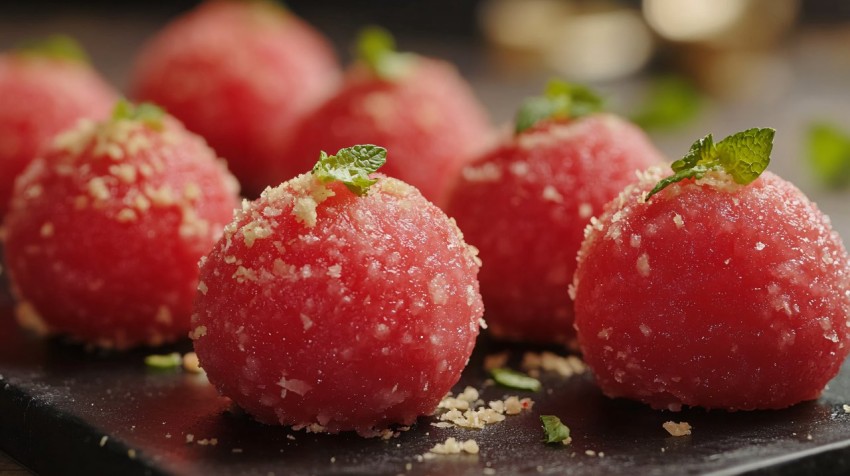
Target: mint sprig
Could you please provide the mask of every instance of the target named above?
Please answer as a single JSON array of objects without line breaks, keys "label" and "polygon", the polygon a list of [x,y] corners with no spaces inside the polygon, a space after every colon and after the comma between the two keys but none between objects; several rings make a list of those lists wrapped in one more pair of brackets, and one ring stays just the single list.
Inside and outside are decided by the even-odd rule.
[{"label": "mint sprig", "polygon": [[647,199],[673,183],[686,179],[700,179],[711,170],[722,170],[731,175],[735,182],[742,185],[747,185],[759,177],[769,164],[775,130],[771,128],[752,128],[729,136],[715,144],[711,133],[695,142],[685,156],[671,165],[674,174],[661,180],[647,195]]},{"label": "mint sprig", "polygon": [[180,353],[174,352],[169,354],[154,354],[146,356],[144,360],[146,365],[147,366],[153,369],[160,370],[168,370],[178,368],[182,363],[182,357]]},{"label": "mint sprig", "polygon": [[563,119],[579,117],[602,110],[603,99],[587,87],[558,80],[553,80],[548,83],[543,96],[537,96],[526,99],[517,113],[515,130],[517,134],[530,128],[542,120],[553,118]]},{"label": "mint sprig", "polygon": [[352,147],[340,149],[335,155],[329,155],[325,152],[321,151],[319,160],[315,165],[312,172],[315,177],[322,182],[340,181],[352,192],[359,196],[363,196],[367,193],[370,186],[378,180],[369,178],[369,174],[376,172],[386,162],[387,152],[385,148],[373,145],[357,145]]},{"label": "mint sprig", "polygon": [[850,185],[850,135],[834,125],[823,122],[819,122],[811,125],[808,132],[807,145],[810,164],[817,178],[826,185],[833,188],[841,188]]},{"label": "mint sprig", "polygon": [[541,415],[540,417],[545,435],[545,443],[563,443],[570,439],[570,429],[562,423],[558,416],[550,415]]},{"label": "mint sprig", "polygon": [[503,386],[510,388],[522,390],[526,390],[535,392],[540,390],[542,382],[525,374],[508,368],[493,368],[490,372],[495,382]]},{"label": "mint sprig", "polygon": [[412,65],[415,55],[408,53],[397,52],[395,40],[390,32],[377,26],[369,26],[360,31],[357,42],[357,55],[360,60],[367,65],[376,76],[384,80],[393,81],[402,77],[408,73]]},{"label": "mint sprig", "polygon": [[163,119],[166,113],[162,108],[154,104],[145,102],[146,103],[134,104],[124,99],[120,99],[114,106],[111,117],[113,121],[125,120],[140,121],[155,129],[160,130],[163,126]]},{"label": "mint sprig", "polygon": [[16,49],[16,53],[23,56],[40,57],[74,62],[88,64],[89,60],[88,56],[80,44],[72,38],[66,35],[62,35],[56,34],[43,39],[23,43]]}]

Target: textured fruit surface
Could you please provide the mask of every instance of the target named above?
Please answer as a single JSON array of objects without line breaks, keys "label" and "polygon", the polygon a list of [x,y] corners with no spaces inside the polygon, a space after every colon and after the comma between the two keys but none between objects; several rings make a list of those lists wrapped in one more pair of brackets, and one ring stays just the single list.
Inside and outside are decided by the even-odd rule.
[{"label": "textured fruit surface", "polygon": [[133,76],[132,94],[136,99],[155,102],[182,121],[188,129],[205,137],[217,154],[227,159],[230,168],[242,184],[243,194],[254,197],[267,186],[279,184],[283,179],[272,180],[269,174],[273,163],[282,157],[279,141],[290,132],[295,120],[331,92],[340,75],[335,56],[328,42],[306,23],[270,1],[208,1],[167,26],[146,45],[137,60]]},{"label": "textured fruit surface", "polygon": [[87,64],[68,60],[33,56],[26,56],[9,53],[0,56],[0,133],[0,220],[5,215],[14,186],[14,180],[36,156],[45,151],[57,133],[73,126],[80,118],[105,119],[117,98],[116,92],[97,75]]},{"label": "textured fruit surface", "polygon": [[394,81],[380,79],[364,67],[357,65],[350,70],[342,87],[333,97],[301,120],[284,157],[278,164],[281,168],[277,175],[288,179],[310,168],[319,150],[333,151],[354,143],[381,145],[387,149],[391,158],[381,172],[416,186],[426,198],[442,207],[448,186],[471,156],[490,143],[492,132],[486,115],[470,88],[451,65],[440,61],[417,57],[409,73]]},{"label": "textured fruit surface", "polygon": [[124,348],[142,344],[155,345],[187,335],[198,274],[197,261],[210,250],[237,203],[237,183],[202,139],[186,131],[176,120],[165,117],[157,127],[138,120],[111,120],[97,124],[86,121],[74,130],[60,134],[53,149],[30,165],[18,180],[6,226],[5,255],[14,289],[19,298],[18,317],[22,325],[41,333],[69,334],[74,339],[104,347]]},{"label": "textured fruit surface", "polygon": [[783,408],[818,396],[849,353],[850,273],[846,251],[824,215],[793,185],[768,172],[748,186],[737,185],[724,172],[712,172],[700,181],[688,180],[673,184],[644,203],[643,197],[665,173],[659,168],[649,170],[638,183],[629,186],[590,227],[580,253],[574,284],[577,331],[582,351],[604,392],[609,396],[634,398],[657,408],[679,409],[682,405],[739,410]]},{"label": "textured fruit surface", "polygon": [[430,414],[462,373],[473,348],[483,310],[476,277],[478,266],[473,250],[466,245],[454,223],[410,185],[382,176],[366,196],[357,197],[337,181],[323,186],[309,173],[264,192],[259,200],[245,204],[201,268],[201,279],[192,330],[196,352],[211,382],[259,421],[331,432],[354,430],[368,437],[392,423],[412,424],[419,415]]},{"label": "textured fruit surface", "polygon": [[567,343],[574,339],[572,305],[567,292],[575,267],[575,258],[583,237],[583,231],[590,217],[601,212],[603,205],[615,197],[624,186],[634,180],[635,172],[661,161],[661,155],[638,128],[615,116],[599,114],[571,121],[545,121],[515,137],[465,167],[452,193],[447,213],[456,219],[468,242],[479,248],[484,265],[479,276],[490,330],[497,337],[522,341]]}]

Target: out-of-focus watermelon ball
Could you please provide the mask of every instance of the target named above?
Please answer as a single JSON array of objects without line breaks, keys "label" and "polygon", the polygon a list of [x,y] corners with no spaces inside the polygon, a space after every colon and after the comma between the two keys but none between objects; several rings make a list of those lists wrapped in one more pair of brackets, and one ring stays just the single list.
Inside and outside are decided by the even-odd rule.
[{"label": "out-of-focus watermelon ball", "polygon": [[157,103],[183,122],[188,129],[203,136],[221,157],[226,158],[230,168],[240,181],[246,196],[255,197],[268,185],[276,185],[280,181],[270,182],[270,172],[275,161],[280,160],[279,140],[290,133],[296,120],[332,92],[339,79],[340,69],[330,44],[320,33],[276,2],[264,1],[213,0],[204,2],[195,9],[173,21],[147,43],[137,59],[133,73],[131,90],[134,98]]},{"label": "out-of-focus watermelon ball", "polygon": [[[595,112],[600,101],[583,87],[553,81],[548,96],[529,99],[517,115],[517,131],[500,146],[482,155],[464,168],[450,195],[447,213],[456,219],[467,240],[479,249],[484,263],[480,278],[489,331],[496,337],[517,341],[567,343],[575,347],[572,302],[568,299],[567,290],[575,270],[575,260],[588,220],[635,178],[635,172],[662,161],[662,157],[643,132],[634,125],[614,115]],[[571,105],[571,110],[544,109],[541,115],[532,114],[545,105],[557,105],[559,101]]]},{"label": "out-of-focus watermelon ball", "polygon": [[47,155],[34,161],[19,178],[6,220],[5,256],[14,290],[19,300],[17,316],[23,326],[41,333],[66,334],[73,339],[101,347],[121,349],[138,345],[158,345],[187,335],[198,274],[197,261],[211,249],[238,202],[238,186],[223,163],[203,141],[157,107],[147,104],[134,106],[122,101],[116,105],[112,118],[102,122],[84,121],[76,128],[59,135]]},{"label": "out-of-focus watermelon ball", "polygon": [[360,58],[347,72],[342,86],[332,97],[300,120],[285,152],[277,163],[279,169],[276,175],[287,180],[313,165],[316,150],[336,150],[354,143],[383,144],[392,158],[383,170],[385,174],[404,181],[418,188],[427,199],[442,207],[445,201],[447,189],[467,161],[491,143],[493,133],[486,114],[470,87],[453,66],[446,62],[409,53],[396,53],[392,37],[385,31],[372,28],[361,33],[359,44]]},{"label": "out-of-focus watermelon ball", "polygon": [[473,349],[483,311],[476,275],[479,267],[474,248],[467,246],[454,222],[409,184],[372,172],[382,164],[387,151],[376,146],[356,146],[322,158],[313,171],[266,190],[255,202],[246,202],[202,266],[192,332],[196,352],[212,384],[259,421],[333,433],[352,430],[369,437],[392,424],[412,424],[418,416],[432,413],[445,393],[456,383]]},{"label": "out-of-focus watermelon ball", "polygon": [[733,410],[778,409],[818,397],[829,380],[836,375],[850,348],[850,267],[846,250],[827,219],[795,186],[764,170],[771,152],[772,129],[754,129],[733,135],[714,145],[709,139],[698,142],[685,160],[674,163],[675,176],[665,180],[662,168],[652,168],[611,203],[590,227],[581,249],[574,284],[576,323],[581,349],[603,391],[609,396],[633,398],[660,409],[678,410],[682,405]]},{"label": "out-of-focus watermelon ball", "polygon": [[106,118],[117,97],[116,92],[89,65],[83,51],[71,38],[55,36],[30,46],[0,54],[0,221],[5,215],[14,186],[14,180],[33,159],[48,148],[54,136],[61,131],[71,127],[80,119],[89,118],[98,120]]}]

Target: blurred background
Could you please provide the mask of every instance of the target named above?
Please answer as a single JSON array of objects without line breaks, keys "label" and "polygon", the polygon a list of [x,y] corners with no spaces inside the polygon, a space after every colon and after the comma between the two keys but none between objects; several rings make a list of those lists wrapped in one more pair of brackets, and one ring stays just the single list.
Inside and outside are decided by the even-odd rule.
[{"label": "blurred background", "polygon": [[[358,28],[377,23],[395,33],[400,48],[446,59],[457,65],[499,125],[508,123],[523,98],[540,93],[547,80],[553,77],[587,83],[604,93],[608,109],[631,118],[643,126],[671,160],[681,157],[693,141],[711,131],[717,139],[749,127],[775,127],[777,131],[771,170],[795,182],[830,214],[845,237],[850,236],[850,196],[843,188],[850,184],[850,2],[842,0],[498,0],[287,0],[284,4],[331,38],[343,60],[347,61]],[[86,47],[96,67],[121,89],[126,85],[131,62],[142,43],[167,21],[199,3],[185,0],[162,2],[98,1],[53,3],[41,1],[0,3],[0,49],[5,50],[25,40],[59,32],[74,36]]]}]

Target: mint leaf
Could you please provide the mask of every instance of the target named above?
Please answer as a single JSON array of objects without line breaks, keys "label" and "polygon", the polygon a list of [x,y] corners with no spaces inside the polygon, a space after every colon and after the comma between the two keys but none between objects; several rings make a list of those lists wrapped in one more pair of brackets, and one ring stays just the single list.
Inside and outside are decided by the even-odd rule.
[{"label": "mint leaf", "polygon": [[358,145],[348,148],[340,149],[336,155],[329,155],[323,150],[320,154],[320,158],[312,170],[313,175],[322,182],[340,181],[351,191],[359,196],[365,195],[371,185],[378,180],[369,178],[369,174],[373,173],[386,163],[387,150],[381,147],[373,145]]},{"label": "mint leaf", "polygon": [[716,145],[719,152],[719,161],[724,170],[732,176],[736,183],[747,185],[758,178],[768,166],[773,145],[775,130],[767,128],[763,129],[753,128],[729,136]]},{"label": "mint leaf", "polygon": [[829,187],[840,188],[850,185],[850,136],[835,126],[825,123],[815,123],[809,127],[807,142],[809,162],[817,178]]},{"label": "mint leaf", "polygon": [[532,391],[539,391],[541,387],[540,381],[523,373],[506,368],[494,368],[490,372],[494,380],[501,385],[509,388]]},{"label": "mint leaf", "polygon": [[545,443],[559,443],[568,444],[570,437],[570,429],[565,425],[561,421],[557,416],[549,415],[541,415],[540,417],[543,427],[544,432],[546,436]]},{"label": "mint leaf", "polygon": [[135,105],[125,99],[120,99],[113,108],[112,115],[112,121],[124,120],[139,121],[143,122],[149,126],[158,130],[162,129],[163,125],[162,121],[166,113],[162,108],[151,103],[142,103]]},{"label": "mint leaf", "polygon": [[375,75],[382,79],[389,80],[396,80],[407,74],[411,67],[415,56],[409,53],[399,53],[396,49],[395,41],[392,35],[385,29],[375,26],[369,26],[360,31],[357,42],[357,57],[370,68]]},{"label": "mint leaf", "polygon": [[548,83],[543,96],[537,96],[526,99],[521,106],[516,117],[515,133],[520,133],[532,127],[541,120],[553,118],[572,118],[579,117],[602,110],[602,99],[590,89],[584,86],[557,80],[553,80]]},{"label": "mint leaf", "polygon": [[753,128],[732,135],[715,144],[711,134],[695,142],[685,156],[670,165],[675,174],[661,180],[647,195],[647,199],[673,183],[692,178],[701,178],[711,170],[722,170],[731,175],[736,183],[746,185],[757,179],[769,164],[775,130],[771,128]]},{"label": "mint leaf", "polygon": [[33,41],[22,44],[16,51],[19,55],[49,58],[89,64],[89,59],[85,51],[77,41],[70,37],[65,35],[52,35],[41,40]]},{"label": "mint leaf", "polygon": [[180,353],[174,352],[173,353],[161,355],[148,355],[145,359],[145,364],[149,367],[159,370],[170,370],[179,367],[182,363],[182,358]]},{"label": "mint leaf", "polygon": [[703,100],[699,92],[692,82],[677,76],[661,76],[653,79],[648,87],[646,98],[631,119],[635,123],[646,130],[659,129],[669,129],[688,122],[698,115],[703,105]]}]

